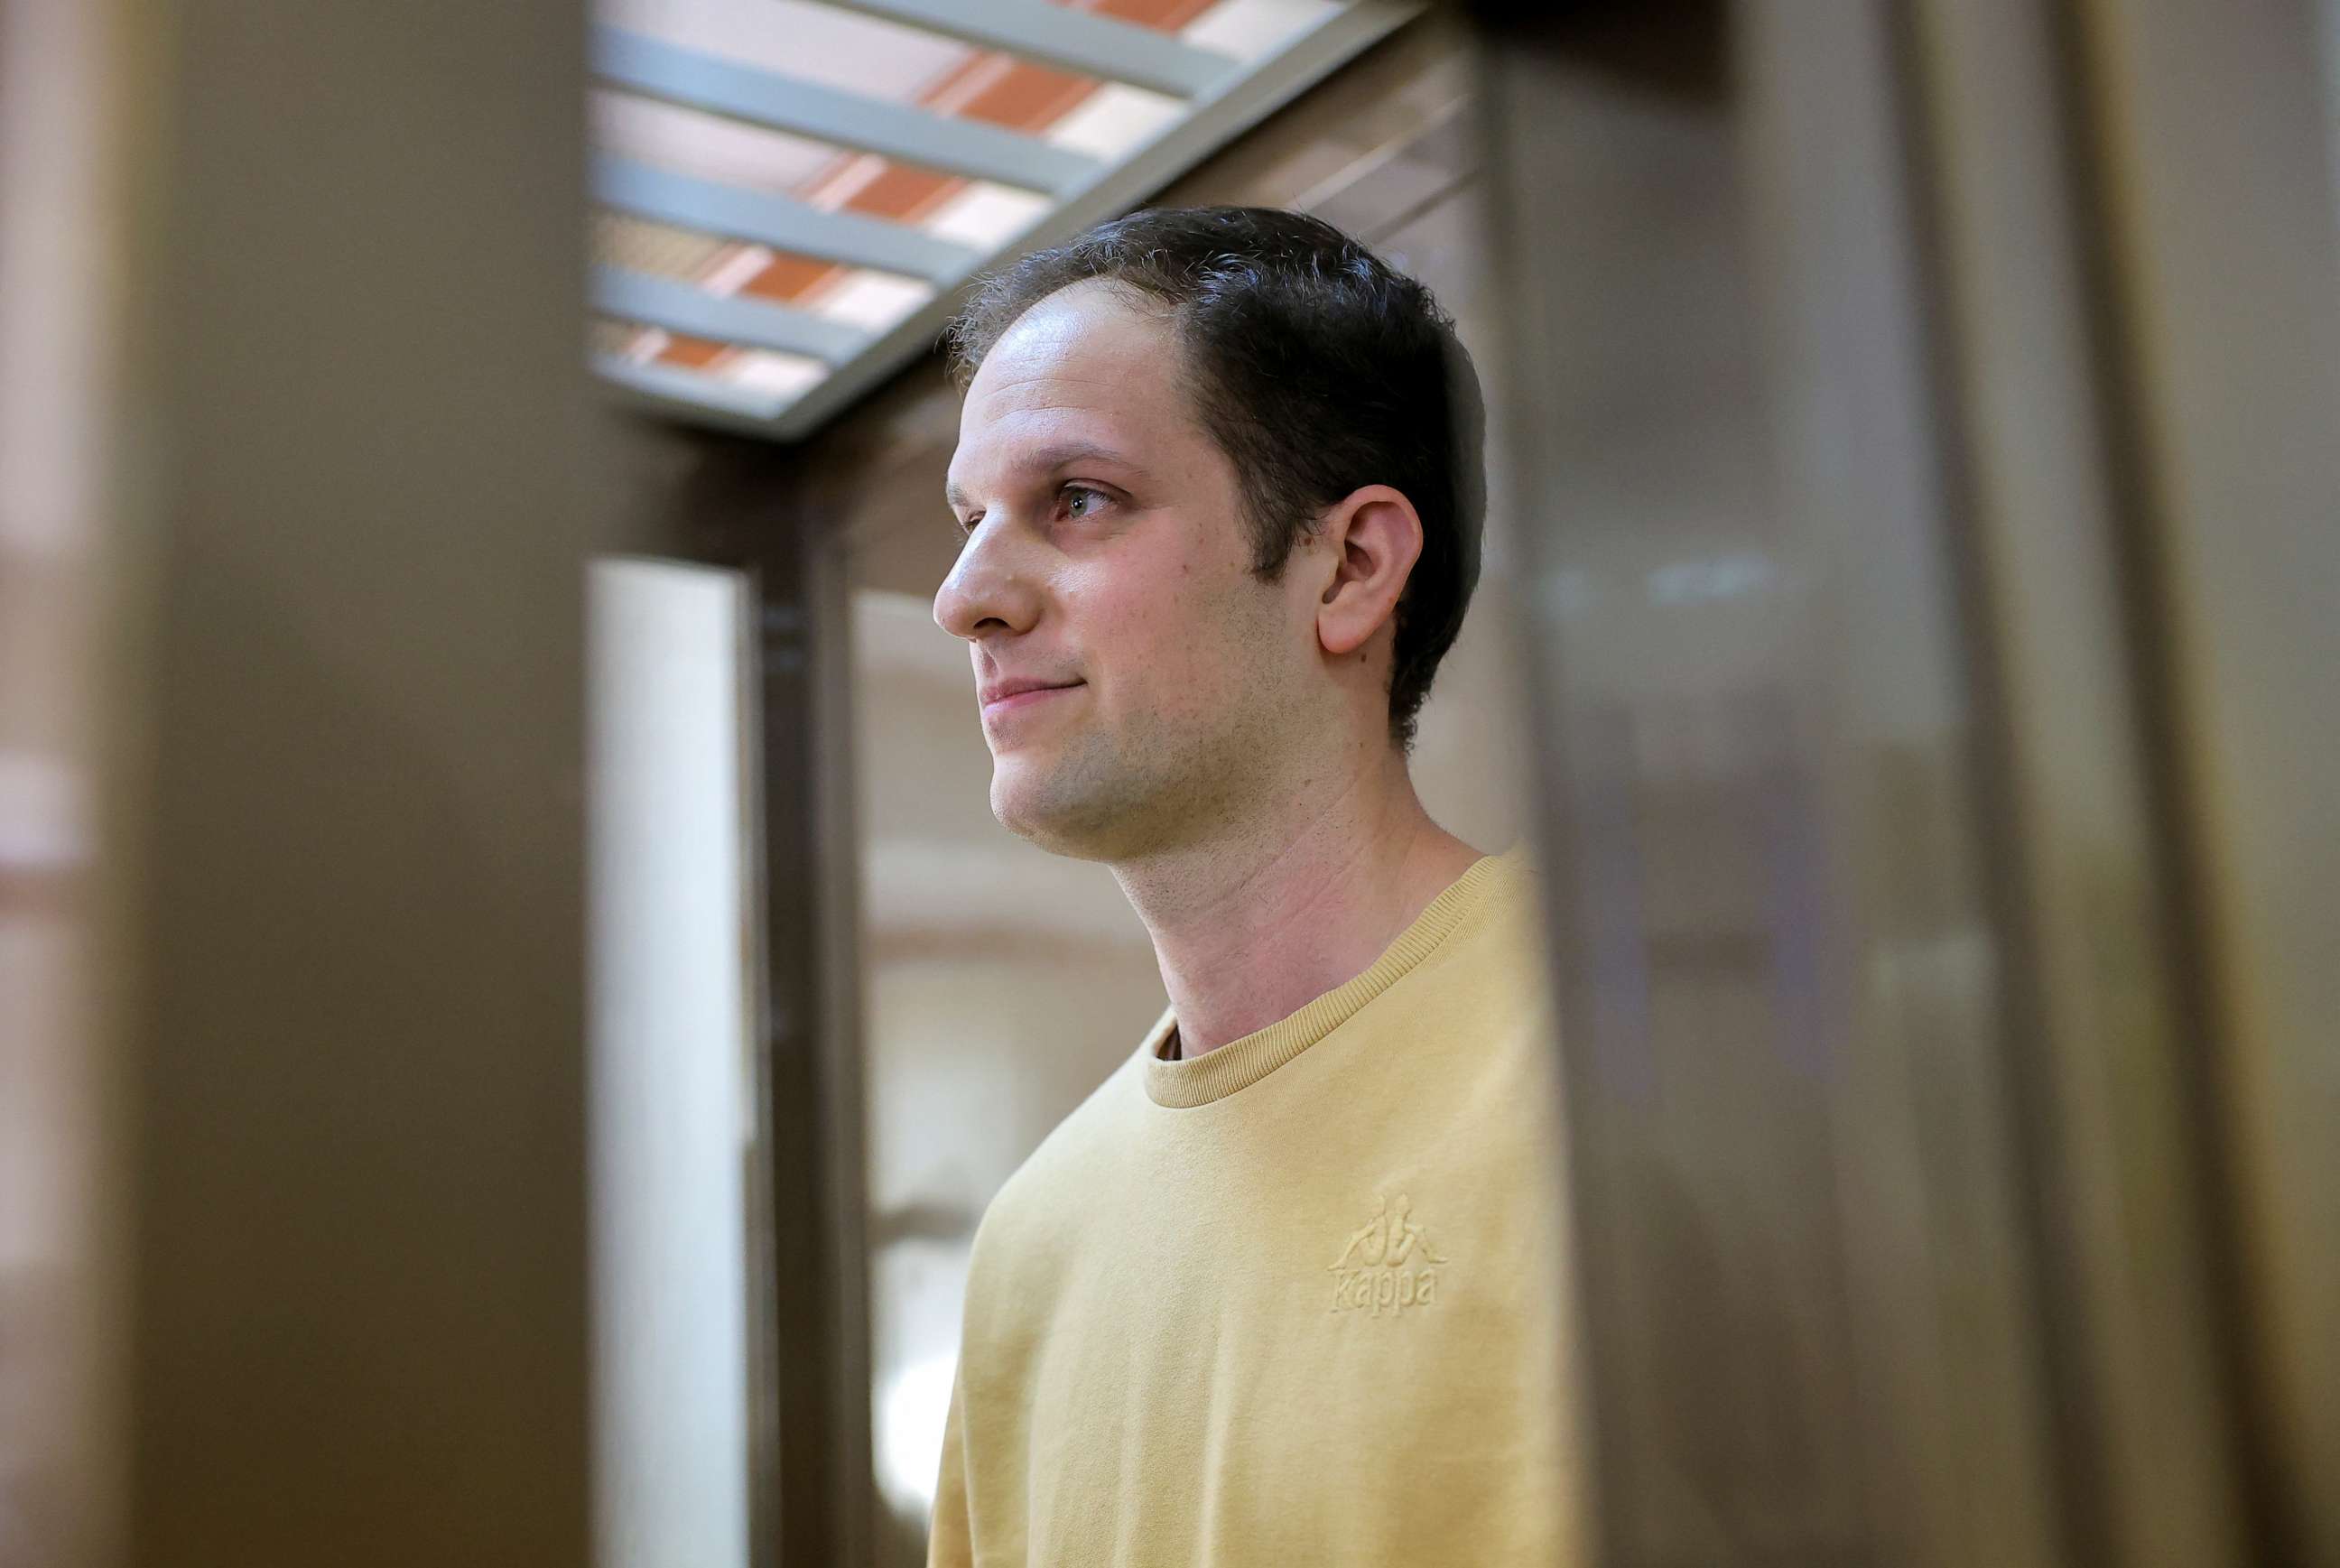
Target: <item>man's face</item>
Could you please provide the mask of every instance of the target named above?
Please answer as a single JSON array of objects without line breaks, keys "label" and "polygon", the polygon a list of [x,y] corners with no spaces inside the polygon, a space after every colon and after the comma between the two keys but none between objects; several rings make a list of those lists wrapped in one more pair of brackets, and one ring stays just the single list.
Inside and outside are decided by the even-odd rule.
[{"label": "man's face", "polygon": [[950,474],[950,501],[967,538],[935,602],[937,624],[969,642],[985,734],[995,759],[991,806],[1005,826],[1058,852],[1118,860],[1176,844],[1201,823],[1226,818],[1275,782],[1278,752],[1299,712],[1311,651],[1311,608],[1291,586],[1257,581],[1234,469],[1196,420],[1173,330],[1158,313],[1108,285],[1085,283],[1046,298],[1019,319],[986,356],[968,391]]}]

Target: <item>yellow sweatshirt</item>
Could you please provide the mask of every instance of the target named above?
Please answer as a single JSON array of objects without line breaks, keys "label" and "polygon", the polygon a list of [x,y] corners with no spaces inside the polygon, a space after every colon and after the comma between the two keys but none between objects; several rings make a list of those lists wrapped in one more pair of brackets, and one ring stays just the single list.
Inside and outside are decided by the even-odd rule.
[{"label": "yellow sweatshirt", "polygon": [[937,1495],[930,1560],[934,1565],[1412,1565],[1544,1564],[1577,1561],[1569,1477],[1552,1043],[1531,877],[1517,851],[1474,864],[1366,972],[1274,1025],[1189,1062],[1159,1059],[1172,1017],[1045,1142],[992,1204],[976,1239],[961,1355]]}]

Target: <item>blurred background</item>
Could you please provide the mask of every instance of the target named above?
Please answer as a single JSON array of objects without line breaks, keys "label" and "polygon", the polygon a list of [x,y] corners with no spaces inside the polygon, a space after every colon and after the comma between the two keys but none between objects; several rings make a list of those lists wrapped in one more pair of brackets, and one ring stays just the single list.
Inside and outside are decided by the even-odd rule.
[{"label": "blurred background", "polygon": [[999,1184],[1160,1011],[1152,950],[1106,871],[1036,852],[995,825],[964,650],[929,619],[954,533],[939,495],[957,418],[934,338],[972,274],[1138,205],[1249,203],[1314,211],[1433,284],[1481,364],[1492,421],[1486,580],[1423,718],[1415,772],[1433,815],[1486,849],[1528,840],[1544,867],[1565,1124],[1590,1560],[1609,1564],[2340,1564],[2340,5],[2298,0],[1758,0],[1552,6],[1303,0],[437,0],[354,10],[275,0],[0,0],[0,1564],[607,1563],[611,1568],[888,1568],[921,1562],[973,1226]]}]

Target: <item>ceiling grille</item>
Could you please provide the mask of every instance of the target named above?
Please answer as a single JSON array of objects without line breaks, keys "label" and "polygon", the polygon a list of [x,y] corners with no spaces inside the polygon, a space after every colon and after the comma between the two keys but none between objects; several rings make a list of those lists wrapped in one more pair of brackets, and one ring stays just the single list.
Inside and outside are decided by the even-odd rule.
[{"label": "ceiling grille", "polygon": [[593,362],[604,379],[671,412],[789,440],[803,436],[931,346],[965,281],[1021,250],[1054,243],[1137,203],[1414,14],[1419,5],[1376,0],[606,0],[595,35]]}]

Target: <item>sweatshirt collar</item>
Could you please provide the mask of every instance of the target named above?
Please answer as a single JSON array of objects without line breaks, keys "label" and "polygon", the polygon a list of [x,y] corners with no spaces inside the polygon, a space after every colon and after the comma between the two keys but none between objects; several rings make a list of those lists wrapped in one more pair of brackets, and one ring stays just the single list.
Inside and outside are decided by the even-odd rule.
[{"label": "sweatshirt collar", "polygon": [[1482,858],[1436,897],[1367,970],[1277,1022],[1190,1060],[1165,1060],[1161,1052],[1175,1027],[1175,1012],[1165,1012],[1140,1047],[1146,1093],[1156,1105],[1188,1109],[1222,1099],[1257,1082],[1324,1038],[1420,963],[1445,939],[1482,898],[1489,884],[1508,866],[1524,858],[1521,849]]}]

